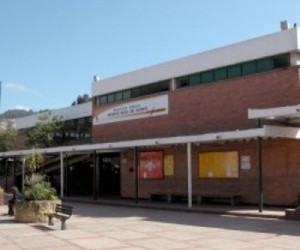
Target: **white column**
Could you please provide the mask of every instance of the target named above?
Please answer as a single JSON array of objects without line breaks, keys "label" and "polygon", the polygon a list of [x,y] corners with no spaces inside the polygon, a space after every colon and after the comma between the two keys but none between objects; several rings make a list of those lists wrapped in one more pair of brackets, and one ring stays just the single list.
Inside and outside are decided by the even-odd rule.
[{"label": "white column", "polygon": [[22,160],[22,192],[24,192],[24,188],[25,176],[25,170],[26,158],[24,155],[24,158]]},{"label": "white column", "polygon": [[60,188],[60,197],[63,198],[64,194],[64,190],[63,192],[64,188],[64,156],[63,152],[60,152],[60,185],[61,183]]},{"label": "white column", "polygon": [[189,141],[187,144],[187,168],[188,186],[188,207],[191,208],[192,208],[192,163],[191,148],[191,144]]}]

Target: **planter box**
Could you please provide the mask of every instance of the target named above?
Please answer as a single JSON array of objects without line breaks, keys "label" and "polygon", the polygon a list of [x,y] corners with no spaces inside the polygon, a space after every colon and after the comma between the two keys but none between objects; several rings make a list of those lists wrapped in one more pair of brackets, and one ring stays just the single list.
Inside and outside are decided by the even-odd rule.
[{"label": "planter box", "polygon": [[43,201],[25,201],[17,202],[15,205],[15,217],[16,221],[20,222],[31,223],[43,222],[47,222],[48,218],[45,214],[54,212],[56,204],[61,204],[61,200],[55,200],[47,201],[49,200],[45,200]]},{"label": "planter box", "polygon": [[0,206],[3,205],[4,205],[4,192],[0,192]]}]

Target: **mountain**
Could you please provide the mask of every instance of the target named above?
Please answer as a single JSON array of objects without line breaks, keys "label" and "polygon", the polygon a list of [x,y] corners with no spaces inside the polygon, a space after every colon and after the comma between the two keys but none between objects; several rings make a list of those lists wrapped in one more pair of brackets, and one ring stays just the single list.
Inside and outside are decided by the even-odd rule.
[{"label": "mountain", "polygon": [[11,109],[13,110],[8,110],[4,112],[1,114],[0,115],[0,119],[11,119],[18,118],[30,115],[34,113],[32,110],[26,111],[28,110],[20,109]]}]

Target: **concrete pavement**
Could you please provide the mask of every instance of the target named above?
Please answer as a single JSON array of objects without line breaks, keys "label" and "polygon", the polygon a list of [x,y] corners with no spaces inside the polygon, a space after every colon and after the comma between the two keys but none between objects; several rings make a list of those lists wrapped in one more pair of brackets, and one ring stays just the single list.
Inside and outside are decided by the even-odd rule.
[{"label": "concrete pavement", "polygon": [[50,227],[45,223],[15,223],[14,218],[4,215],[7,211],[6,206],[0,206],[0,250],[37,249],[59,249],[66,250],[89,249],[152,250],[176,250],[194,250],[198,249],[217,250],[241,250],[262,249],[266,250],[291,249],[300,249],[300,221],[294,221],[266,218],[247,217],[228,215],[224,215],[178,211],[173,211],[132,207],[102,205],[96,204],[72,203],[68,202],[74,209],[74,214],[67,222],[67,230],[61,232],[59,220],[55,223],[54,227]]}]

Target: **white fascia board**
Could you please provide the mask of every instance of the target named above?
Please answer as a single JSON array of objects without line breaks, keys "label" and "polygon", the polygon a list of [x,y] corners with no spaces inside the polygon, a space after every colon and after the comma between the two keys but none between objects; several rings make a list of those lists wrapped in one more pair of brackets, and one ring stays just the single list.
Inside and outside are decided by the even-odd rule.
[{"label": "white fascia board", "polygon": [[295,139],[299,139],[300,137],[300,128],[295,127],[291,127],[273,126],[265,126],[265,136],[267,137],[278,138]]},{"label": "white fascia board", "polygon": [[[60,153],[60,152],[67,153],[72,153],[90,151],[96,150],[98,151],[105,150],[106,152],[109,150],[121,150],[127,148],[142,147],[155,146],[174,145],[178,144],[193,143],[202,144],[234,140],[254,139],[259,137],[264,138],[283,138],[300,139],[300,128],[289,127],[271,126],[267,125],[262,128],[257,128],[253,129],[222,132],[214,133],[210,133],[198,135],[194,135],[173,137],[163,138],[157,138],[141,140],[136,140],[117,142],[107,143],[91,144],[68,146],[59,147],[42,149],[37,149],[36,151],[43,154]],[[0,152],[0,157],[24,156],[30,154],[33,150],[19,150],[21,151]]]},{"label": "white fascia board", "polygon": [[261,118],[268,119],[275,119],[281,117],[288,117],[286,118],[299,117],[300,115],[300,104],[297,105],[281,107],[270,108],[264,109],[248,109],[248,118],[251,119],[263,119]]},{"label": "white fascia board", "polygon": [[[51,112],[50,119],[54,118],[52,117],[57,117],[59,120],[64,121],[75,119],[77,119],[85,117],[92,116],[92,102],[89,102],[85,103],[68,107],[59,109],[55,109],[50,111]],[[16,127],[18,130],[28,128],[36,126],[35,125],[38,121],[40,116],[44,115],[46,113],[37,113],[39,114],[35,114],[28,116],[24,117],[15,119]]]},{"label": "white fascia board", "polygon": [[295,28],[267,35],[227,46],[200,53],[156,65],[127,73],[101,80],[92,83],[92,96],[96,96],[147,84],[189,74],[238,63],[288,52],[299,51],[300,47],[298,43],[299,29]]},{"label": "white fascia board", "polygon": [[[68,153],[73,152],[73,153],[86,151],[99,150],[110,150],[139,147],[157,146],[177,144],[192,143],[205,143],[221,141],[241,139],[247,139],[260,137],[264,137],[265,133],[264,127],[259,129],[252,129],[240,131],[234,131],[196,135],[183,136],[162,138],[157,138],[140,140],[136,140],[117,142],[108,143],[90,144],[69,146],[41,149],[37,149],[37,152],[44,154],[51,153],[55,153],[64,152]],[[27,155],[31,153],[31,150],[23,150],[19,151],[15,151],[5,152],[0,153],[0,157],[10,156],[14,156]]]}]

